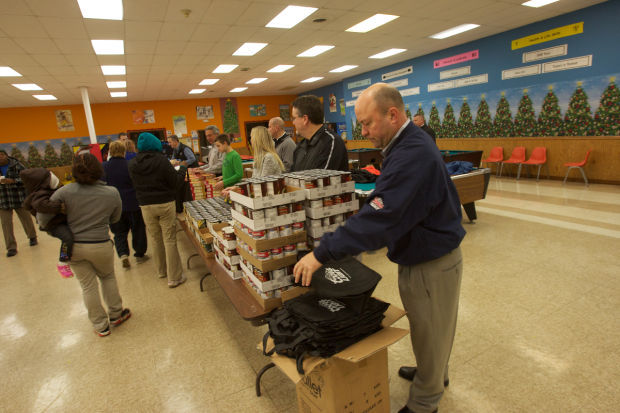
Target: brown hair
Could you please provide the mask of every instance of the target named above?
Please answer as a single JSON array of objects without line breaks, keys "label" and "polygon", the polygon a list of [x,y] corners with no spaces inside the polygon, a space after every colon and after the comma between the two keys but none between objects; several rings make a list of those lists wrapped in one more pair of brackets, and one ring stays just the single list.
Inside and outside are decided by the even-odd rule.
[{"label": "brown hair", "polygon": [[124,141],[126,150],[128,152],[137,152],[137,150],[134,141],[130,139]]},{"label": "brown hair", "polygon": [[324,119],[323,106],[320,100],[317,96],[311,95],[298,96],[292,103],[291,106],[297,109],[300,117],[307,115],[309,120],[312,124],[319,125],[324,123]]},{"label": "brown hair", "polygon": [[230,138],[225,134],[219,134],[215,140],[216,142],[220,142],[222,144],[227,143],[225,144],[230,145]]},{"label": "brown hair", "polygon": [[119,140],[117,141],[113,141],[110,145],[109,149],[109,153],[110,157],[123,157],[125,156],[126,148],[125,144],[121,141]]},{"label": "brown hair", "polygon": [[92,153],[86,153],[75,156],[73,164],[72,173],[77,183],[81,184],[92,185],[94,184],[103,177],[104,173],[103,167],[97,158]]}]

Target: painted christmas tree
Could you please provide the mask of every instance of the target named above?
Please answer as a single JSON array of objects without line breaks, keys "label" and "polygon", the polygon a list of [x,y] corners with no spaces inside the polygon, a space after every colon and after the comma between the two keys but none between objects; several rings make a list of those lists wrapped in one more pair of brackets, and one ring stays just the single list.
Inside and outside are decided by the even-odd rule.
[{"label": "painted christmas tree", "polygon": [[357,119],[352,119],[352,135],[354,140],[359,140],[364,139],[362,135],[362,128],[361,123],[356,120]]},{"label": "painted christmas tree", "polygon": [[410,110],[408,103],[405,108],[406,108],[406,115],[409,120],[413,119],[412,118],[412,114]]},{"label": "painted christmas tree", "polygon": [[31,142],[28,154],[28,164],[30,168],[43,167],[45,167],[45,164],[38,150]]},{"label": "painted christmas tree", "polygon": [[60,165],[63,166],[67,166],[72,164],[73,160],[73,154],[72,150],[67,143],[63,140],[63,142],[61,146],[60,155]]},{"label": "painted christmas tree", "polygon": [[436,135],[437,138],[441,138],[443,137],[441,127],[441,122],[440,122],[438,110],[436,106],[435,101],[432,102],[432,107],[430,115],[429,123],[429,127],[435,131]]},{"label": "painted christmas tree", "polygon": [[461,107],[460,112],[458,123],[458,137],[474,137],[474,127],[471,113],[470,108],[465,97],[463,103]]},{"label": "painted christmas tree", "polygon": [[558,99],[553,90],[552,86],[549,86],[549,91],[545,97],[538,119],[538,127],[537,136],[564,136],[564,127],[561,112],[558,103]]},{"label": "painted christmas tree", "polygon": [[536,119],[531,99],[528,94],[528,90],[524,89],[522,98],[521,98],[516,116],[514,122],[514,136],[529,137],[536,135],[537,128]]},{"label": "painted christmas tree", "polygon": [[232,103],[232,102],[229,98],[225,104],[224,121],[223,125],[224,133],[239,133],[239,128],[238,117],[236,109]]},{"label": "painted christmas tree", "polygon": [[15,158],[26,167],[28,167],[28,164],[20,149],[18,148],[16,144],[13,144],[10,156]]},{"label": "painted christmas tree", "polygon": [[418,116],[418,115],[423,117],[424,118],[425,118],[425,114],[421,103],[418,104],[418,109],[415,115]]},{"label": "painted christmas tree", "polygon": [[577,87],[569,102],[569,106],[564,118],[565,129],[567,136],[583,136],[592,135],[594,131],[594,127],[587,95],[583,90],[581,86],[581,82],[577,82]]},{"label": "painted christmas tree", "polygon": [[448,99],[444,114],[442,126],[442,137],[447,138],[456,138],[458,135],[456,120],[454,116],[454,112],[451,104],[449,99]]},{"label": "painted christmas tree", "polygon": [[509,104],[505,96],[504,92],[502,92],[500,101],[498,102],[498,106],[496,112],[495,118],[493,123],[494,133],[495,137],[510,137],[514,136],[512,119]]},{"label": "painted christmas tree", "polygon": [[61,166],[60,163],[60,159],[57,154],[51,143],[48,142],[45,148],[44,160],[46,167],[54,167]]},{"label": "painted christmas tree", "polygon": [[477,110],[477,114],[476,119],[474,125],[474,135],[477,137],[493,137],[493,126],[488,105],[485,99],[485,95],[483,94]]},{"label": "painted christmas tree", "polygon": [[601,96],[599,107],[596,112],[594,120],[595,124],[595,134],[601,136],[616,136],[620,135],[620,92],[615,82],[615,77],[611,77],[610,82],[606,89]]}]

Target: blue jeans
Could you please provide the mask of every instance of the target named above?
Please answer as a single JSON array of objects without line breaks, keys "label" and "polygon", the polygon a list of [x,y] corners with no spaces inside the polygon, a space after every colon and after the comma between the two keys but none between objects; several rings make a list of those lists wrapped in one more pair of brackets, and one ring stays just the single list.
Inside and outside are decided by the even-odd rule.
[{"label": "blue jeans", "polygon": [[110,228],[114,235],[114,240],[115,246],[118,256],[129,255],[128,234],[131,229],[132,236],[132,245],[135,257],[143,257],[147,249],[147,241],[145,225],[142,215],[141,210],[135,211],[123,211],[119,221],[110,225]]}]

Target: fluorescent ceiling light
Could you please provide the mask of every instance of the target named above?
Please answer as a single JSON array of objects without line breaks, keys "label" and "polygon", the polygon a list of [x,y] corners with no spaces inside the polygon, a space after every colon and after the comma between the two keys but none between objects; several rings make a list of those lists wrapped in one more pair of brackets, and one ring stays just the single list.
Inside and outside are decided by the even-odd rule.
[{"label": "fluorescent ceiling light", "polygon": [[123,92],[110,92],[110,96],[113,97],[125,97],[127,96],[127,92],[125,91],[121,91]]},{"label": "fluorescent ceiling light", "polygon": [[101,68],[104,75],[124,75],[126,74],[126,70],[124,65],[102,65]]},{"label": "fluorescent ceiling light", "polygon": [[249,88],[245,87],[239,87],[235,88],[231,90],[230,91],[230,92],[235,93],[241,92],[246,90]]},{"label": "fluorescent ceiling light", "polygon": [[126,81],[107,81],[106,83],[108,88],[112,89],[115,88],[126,88]]},{"label": "fluorescent ceiling light", "polygon": [[276,73],[280,73],[290,69],[295,66],[293,65],[278,65],[270,69],[266,72]]},{"label": "fluorescent ceiling light", "polygon": [[480,26],[476,24],[463,24],[430,36],[430,38],[438,39],[442,39],[456,35],[475,28]]},{"label": "fluorescent ceiling light", "polygon": [[293,27],[302,21],[307,17],[319,9],[312,7],[292,6],[288,6],[269,22],[265,27],[274,28],[284,28],[288,29]]},{"label": "fluorescent ceiling light", "polygon": [[94,50],[97,55],[124,55],[124,40],[91,40],[92,45]]},{"label": "fluorescent ceiling light", "polygon": [[559,0],[531,0],[521,4],[524,6],[532,7],[536,8],[548,5],[555,2]]},{"label": "fluorescent ceiling light", "polygon": [[0,76],[5,77],[21,77],[22,75],[11,68],[7,66],[0,66]]},{"label": "fluorescent ceiling light", "polygon": [[239,65],[233,64],[221,64],[215,69],[214,69],[212,73],[229,73],[233,71]]},{"label": "fluorescent ceiling light", "polygon": [[39,90],[43,90],[42,88],[35,84],[32,83],[28,84],[13,84],[11,85],[23,91]]},{"label": "fluorescent ceiling light", "polygon": [[381,14],[375,14],[375,15],[345,30],[351,32],[365,33],[383,25],[399,17],[395,15]]},{"label": "fluorescent ceiling light", "polygon": [[34,95],[32,96],[39,100],[57,100],[57,98],[56,97],[52,95],[47,94],[45,95]]},{"label": "fluorescent ceiling light", "polygon": [[269,78],[254,78],[246,82],[246,84],[257,84],[261,83]]},{"label": "fluorescent ceiling light", "polygon": [[306,79],[300,82],[303,83],[311,83],[322,79],[325,77],[313,77]]},{"label": "fluorescent ceiling light", "polygon": [[78,0],[79,7],[84,18],[95,19],[118,20],[123,20],[123,5],[122,0]]},{"label": "fluorescent ceiling light", "polygon": [[233,56],[253,56],[269,44],[266,43],[245,43],[233,53]]},{"label": "fluorescent ceiling light", "polygon": [[347,71],[358,67],[358,65],[346,65],[339,67],[329,71],[332,73],[338,73]]},{"label": "fluorescent ceiling light", "polygon": [[369,58],[376,59],[381,59],[389,57],[403,52],[407,50],[405,49],[392,48],[382,52],[376,54],[369,57]]},{"label": "fluorescent ceiling light", "polygon": [[206,89],[193,89],[188,92],[190,94],[200,94],[204,92],[205,92]]},{"label": "fluorescent ceiling light", "polygon": [[328,45],[318,45],[310,48],[300,54],[297,55],[297,57],[314,57],[327,51],[335,47],[336,46]]},{"label": "fluorescent ceiling light", "polygon": [[201,85],[212,85],[218,82],[219,80],[220,79],[210,78],[205,78],[198,84]]}]

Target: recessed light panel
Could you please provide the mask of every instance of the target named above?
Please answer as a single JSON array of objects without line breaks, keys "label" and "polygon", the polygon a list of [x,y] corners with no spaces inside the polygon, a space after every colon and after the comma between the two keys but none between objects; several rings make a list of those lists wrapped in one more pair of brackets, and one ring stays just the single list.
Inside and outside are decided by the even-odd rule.
[{"label": "recessed light panel", "polygon": [[442,39],[456,35],[473,29],[480,26],[476,24],[463,24],[441,32],[430,36],[430,38],[438,39]]},{"label": "recessed light panel", "polygon": [[290,69],[295,66],[293,65],[278,65],[268,70],[267,72],[276,73],[280,73]]},{"label": "recessed light panel", "polygon": [[310,48],[300,54],[297,55],[297,57],[314,57],[327,51],[335,47],[336,46],[330,45],[318,45]]},{"label": "recessed light panel", "polygon": [[92,45],[94,50],[97,55],[124,55],[124,40],[91,40]]},{"label": "recessed light panel", "polygon": [[213,69],[213,73],[229,73],[233,71],[234,69],[238,67],[238,65],[234,64],[220,64],[214,71]]},{"label": "recessed light panel", "polygon": [[78,0],[79,7],[84,18],[94,19],[117,20],[123,20],[123,5],[122,0]]},{"label": "recessed light panel", "polygon": [[315,82],[324,78],[325,77],[312,77],[301,81],[301,83],[310,83]]},{"label": "recessed light panel", "polygon": [[257,84],[261,83],[269,78],[254,78],[246,82],[246,84]]},{"label": "recessed light panel", "polygon": [[203,79],[199,84],[200,85],[212,85],[218,82],[219,80],[220,79],[209,78],[205,78],[207,79]]},{"label": "recessed light panel", "polygon": [[124,65],[102,65],[101,68],[104,75],[125,75],[126,73],[126,69]]},{"label": "recessed light panel", "polygon": [[265,43],[245,43],[233,53],[233,56],[253,56],[269,44]]},{"label": "recessed light panel", "polygon": [[243,92],[244,91],[248,89],[247,87],[239,87],[235,88],[231,90],[230,91],[230,92],[235,93]]},{"label": "recessed light panel", "polygon": [[35,84],[31,84],[13,84],[11,85],[23,91],[42,90],[44,90],[42,88]]},{"label": "recessed light panel", "polygon": [[127,96],[127,92],[125,91],[121,91],[123,92],[110,92],[110,96],[113,97],[125,97]]},{"label": "recessed light panel", "polygon": [[6,66],[0,66],[0,77],[21,77],[22,75],[14,70],[10,67]]},{"label": "recessed light panel", "polygon": [[206,89],[193,89],[189,91],[189,94],[200,94],[204,92],[205,92]]},{"label": "recessed light panel", "polygon": [[312,7],[292,6],[288,6],[269,22],[265,27],[274,28],[284,28],[288,29],[293,27],[302,21],[307,17],[319,9]]},{"label": "recessed light panel", "polygon": [[109,81],[105,83],[108,85],[106,86],[110,89],[117,88],[126,88],[126,81]]},{"label": "recessed light panel", "polygon": [[347,71],[358,67],[358,65],[346,65],[339,67],[329,71],[332,73],[338,73]]},{"label": "recessed light panel", "polygon": [[377,59],[381,59],[389,57],[403,52],[407,50],[406,49],[402,49],[394,48],[393,49],[389,49],[371,56],[368,58]]},{"label": "recessed light panel", "polygon": [[33,95],[36,99],[44,101],[45,100],[57,100],[57,98],[56,97],[52,95],[47,94],[45,95]]},{"label": "recessed light panel", "polygon": [[521,4],[524,6],[532,7],[536,8],[544,6],[559,1],[557,0],[531,0]]},{"label": "recessed light panel", "polygon": [[383,25],[399,17],[395,15],[381,14],[375,14],[375,15],[345,30],[351,32],[365,33]]}]

